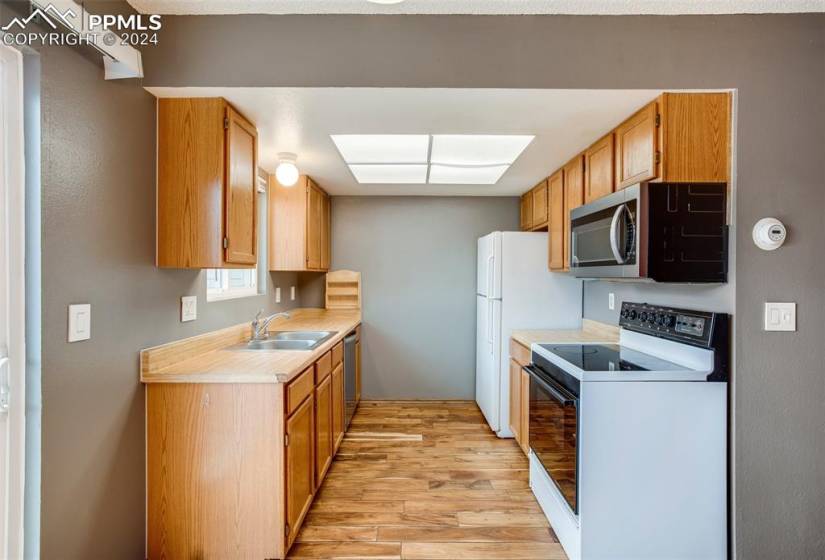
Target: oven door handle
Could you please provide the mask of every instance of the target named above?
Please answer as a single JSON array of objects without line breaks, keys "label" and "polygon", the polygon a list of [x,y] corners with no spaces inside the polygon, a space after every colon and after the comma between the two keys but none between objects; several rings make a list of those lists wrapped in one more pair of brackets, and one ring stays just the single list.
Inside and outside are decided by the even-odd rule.
[{"label": "oven door handle", "polygon": [[579,398],[572,394],[560,384],[550,379],[545,378],[539,374],[537,368],[532,365],[527,365],[522,367],[530,376],[537,383],[563,406],[574,405]]}]

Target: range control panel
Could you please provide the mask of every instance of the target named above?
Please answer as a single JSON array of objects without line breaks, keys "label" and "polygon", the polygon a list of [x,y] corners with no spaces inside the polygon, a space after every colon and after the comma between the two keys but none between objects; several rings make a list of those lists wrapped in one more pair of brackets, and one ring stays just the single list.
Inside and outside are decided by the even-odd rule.
[{"label": "range control panel", "polygon": [[708,312],[678,309],[641,303],[623,302],[620,314],[620,326],[633,331],[703,347],[710,347],[715,318],[720,314]]}]

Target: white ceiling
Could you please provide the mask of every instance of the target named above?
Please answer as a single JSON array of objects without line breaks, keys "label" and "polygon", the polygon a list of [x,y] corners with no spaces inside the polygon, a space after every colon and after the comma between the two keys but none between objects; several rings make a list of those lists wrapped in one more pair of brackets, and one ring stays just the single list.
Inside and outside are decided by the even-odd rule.
[{"label": "white ceiling", "polygon": [[[637,109],[659,94],[659,90],[421,89],[415,88],[151,88],[146,89],[158,97],[224,97],[256,124],[259,134],[259,164],[270,172],[275,170],[278,152],[292,152],[298,155],[297,164],[301,172],[313,176],[331,195],[518,195],[558,168]],[[533,134],[535,138],[496,185],[357,184],[329,135],[356,134]]]},{"label": "white ceiling", "polygon": [[476,14],[548,14],[603,15],[658,14],[666,15],[689,14],[711,14],[825,12],[825,0],[406,0],[396,5],[383,5],[361,0],[127,0],[135,9],[143,13],[170,14]]}]

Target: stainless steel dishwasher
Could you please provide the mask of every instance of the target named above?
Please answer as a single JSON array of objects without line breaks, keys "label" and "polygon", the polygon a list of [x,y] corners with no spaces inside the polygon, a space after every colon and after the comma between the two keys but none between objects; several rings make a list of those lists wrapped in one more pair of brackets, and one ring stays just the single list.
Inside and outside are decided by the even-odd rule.
[{"label": "stainless steel dishwasher", "polygon": [[344,355],[345,411],[345,421],[344,428],[347,429],[355,412],[356,406],[356,347],[357,335],[354,330],[344,338]]}]

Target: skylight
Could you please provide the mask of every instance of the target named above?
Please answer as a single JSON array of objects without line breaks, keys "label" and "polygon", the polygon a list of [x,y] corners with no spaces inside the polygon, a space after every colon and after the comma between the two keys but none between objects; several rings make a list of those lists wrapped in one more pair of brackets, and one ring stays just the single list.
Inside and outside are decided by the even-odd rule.
[{"label": "skylight", "polygon": [[357,181],[362,184],[495,184],[535,137],[531,135],[454,135],[382,134],[376,135],[345,134],[330,136]]}]

